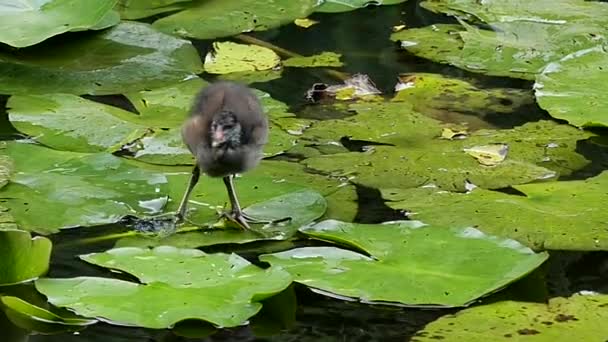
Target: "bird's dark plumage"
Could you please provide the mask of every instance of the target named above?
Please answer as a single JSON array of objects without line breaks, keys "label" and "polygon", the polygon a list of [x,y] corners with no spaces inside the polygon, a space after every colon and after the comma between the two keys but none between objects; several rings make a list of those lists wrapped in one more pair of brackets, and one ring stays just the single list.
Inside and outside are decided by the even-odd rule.
[{"label": "bird's dark plumage", "polygon": [[244,215],[238,202],[233,183],[233,174],[242,173],[258,165],[262,157],[262,150],[268,139],[268,121],[264,113],[260,102],[250,89],[245,86],[230,82],[218,82],[207,87],[200,92],[195,100],[189,117],[182,127],[182,135],[184,142],[196,159],[196,164],[190,182],[182,200],[178,213],[179,221],[185,217],[188,198],[190,193],[198,181],[199,175],[201,171],[212,177],[222,177],[226,186],[230,199],[232,209],[230,218],[246,228],[250,228],[247,223],[255,220]]},{"label": "bird's dark plumage", "polygon": [[[195,157],[201,170],[211,177],[222,177],[232,174],[244,172],[256,166],[262,156],[262,150],[267,141],[268,131],[268,121],[256,96],[246,87],[238,84],[227,82],[219,82],[209,86],[199,93],[195,101],[189,118],[183,126],[182,133],[184,141]],[[224,145],[213,146],[213,134],[212,127],[216,123],[229,138]],[[238,133],[237,137],[229,135]]]}]

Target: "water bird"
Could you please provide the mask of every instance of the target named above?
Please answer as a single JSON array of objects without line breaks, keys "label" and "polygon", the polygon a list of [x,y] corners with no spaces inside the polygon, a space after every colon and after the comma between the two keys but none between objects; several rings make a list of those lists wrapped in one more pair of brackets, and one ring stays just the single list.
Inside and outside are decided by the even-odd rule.
[{"label": "water bird", "polygon": [[263,156],[263,147],[268,141],[268,120],[258,99],[248,87],[237,83],[224,81],[214,83],[202,89],[196,97],[189,116],[182,127],[182,139],[196,160],[187,188],[181,201],[176,215],[179,223],[186,218],[188,198],[198,182],[201,172],[211,177],[222,178],[226,188],[230,202],[231,208],[229,212],[223,212],[223,216],[244,228],[250,229],[249,223],[268,223],[282,221],[278,220],[273,221],[257,219],[246,215],[242,210],[237,197],[234,184],[234,176],[252,169],[258,165]]}]

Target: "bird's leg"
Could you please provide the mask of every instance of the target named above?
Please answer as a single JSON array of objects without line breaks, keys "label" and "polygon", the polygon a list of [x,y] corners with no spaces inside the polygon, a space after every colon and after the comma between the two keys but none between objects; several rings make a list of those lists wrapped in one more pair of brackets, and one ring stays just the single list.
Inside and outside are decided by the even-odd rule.
[{"label": "bird's leg", "polygon": [[276,220],[265,220],[254,218],[244,213],[241,208],[237,198],[233,180],[234,176],[230,175],[222,178],[223,180],[228,192],[229,198],[231,205],[231,212],[228,218],[232,220],[243,227],[243,228],[250,229],[249,223],[277,223],[286,221],[292,218],[288,217]]},{"label": "bird's leg", "polygon": [[186,190],[181,201],[176,215],[176,220],[178,224],[184,221],[186,216],[188,201],[190,195],[192,191],[198,182],[200,177],[200,169],[198,165],[195,165],[192,171],[192,173]]}]

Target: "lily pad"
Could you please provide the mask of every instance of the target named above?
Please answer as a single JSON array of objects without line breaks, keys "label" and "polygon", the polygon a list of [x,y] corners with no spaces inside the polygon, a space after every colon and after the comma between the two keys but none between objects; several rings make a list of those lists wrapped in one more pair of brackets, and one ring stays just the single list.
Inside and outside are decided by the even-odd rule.
[{"label": "lily pad", "polygon": [[494,30],[483,30],[464,23],[460,27],[453,25],[434,25],[426,27],[401,31],[393,34],[390,39],[401,41],[401,47],[411,53],[438,62],[447,63],[469,71],[498,76],[504,76],[527,79],[534,79],[546,64],[563,57],[572,52],[597,45],[603,41],[603,36],[608,33],[602,25],[589,23],[573,23],[567,26],[547,22],[505,21],[492,24]]},{"label": "lily pad", "polygon": [[605,68],[608,59],[607,46],[597,46],[592,48],[578,51],[564,57],[560,60],[547,65],[541,74],[537,76],[536,82],[534,87],[537,100],[540,106],[547,111],[555,118],[565,120],[571,124],[580,127],[608,127],[608,101],[605,97],[606,86],[608,79],[608,72]]},{"label": "lily pad", "polygon": [[235,35],[244,32],[268,30],[292,22],[296,19],[305,17],[313,11],[318,4],[318,0],[273,0],[272,4],[262,2],[255,0],[208,0],[195,2],[187,9],[156,21],[153,25],[162,31],[180,36],[201,39],[211,39]]},{"label": "lily pad", "polygon": [[[191,248],[230,243],[245,243],[260,240],[288,239],[302,226],[323,216],[346,220],[353,220],[357,212],[356,191],[352,185],[318,175],[306,173],[301,165],[285,162],[263,161],[259,167],[236,179],[236,190],[242,205],[249,214],[263,218],[268,217],[278,219],[290,216],[294,220],[272,227],[254,226],[256,232],[233,229],[203,229],[191,231],[186,227],[181,231],[166,237],[157,237],[140,235],[124,238],[116,242],[116,247],[134,246],[139,247],[150,247],[162,245]],[[217,219],[217,210],[229,201],[222,181],[203,176],[194,190],[190,203],[189,219],[200,225],[214,223]],[[171,198],[176,200],[170,202],[168,210],[175,210],[178,204],[177,200],[181,196],[186,185],[188,173],[168,175],[173,188]],[[321,195],[325,197],[323,201]]]},{"label": "lily pad", "polygon": [[148,89],[135,92],[129,92],[124,94],[138,112],[135,122],[148,126],[167,129],[180,127],[188,115],[195,97],[200,91],[204,87],[209,84],[197,76],[162,87],[153,89]]},{"label": "lily pad", "polygon": [[548,257],[546,253],[537,254],[513,240],[489,236],[474,228],[446,228],[426,226],[420,222],[408,221],[372,225],[356,224],[329,220],[301,229],[309,237],[346,245],[367,252],[370,256],[334,247],[305,247],[261,256],[260,260],[268,262],[274,267],[282,267],[292,274],[295,281],[327,293],[358,299],[366,303],[383,302],[400,303],[412,306],[463,306],[486,294],[493,292],[526,275],[544,262]]},{"label": "lily pad", "polygon": [[47,297],[53,305],[68,308],[85,317],[96,317],[115,324],[160,329],[167,328],[185,319],[201,319],[221,327],[232,327],[244,324],[261,309],[260,301],[284,290],[291,282],[291,276],[282,269],[273,267],[263,270],[234,254],[206,254],[198,250],[162,246],[154,249],[124,248],[110,250],[106,252],[81,256],[84,260],[97,265],[129,273],[137,277],[142,283],[136,283],[107,278],[83,277],[64,279],[41,279],[36,282],[36,288]]},{"label": "lily pad", "polygon": [[284,61],[283,64],[286,67],[340,67],[344,65],[340,60],[341,55],[334,52],[323,52],[319,54],[312,56],[308,56],[292,57]]},{"label": "lily pad", "polygon": [[11,142],[6,144],[3,152],[12,158],[16,172],[11,176],[10,183],[1,190],[3,201],[20,228],[43,234],[55,233],[60,229],[81,226],[90,226],[113,223],[119,220],[123,215],[148,212],[153,213],[161,209],[166,199],[167,177],[162,173],[140,169],[124,160],[106,153],[88,154],[53,150],[32,144]]},{"label": "lily pad", "polygon": [[71,39],[53,42],[53,45],[43,44],[29,49],[0,53],[0,93],[9,94],[42,94],[55,93],[94,94],[99,95],[125,93],[160,87],[168,85],[201,72],[202,68],[199,55],[190,42],[161,33],[142,23],[124,22],[108,30],[90,35],[83,39]]},{"label": "lily pad", "polygon": [[[0,4],[0,42],[19,48],[34,45],[53,36],[66,32],[94,28],[112,9],[118,0],[93,0],[89,1],[57,0],[31,1],[8,0]],[[117,20],[112,24],[118,24]]]},{"label": "lily pad", "polygon": [[[341,120],[328,120],[319,122],[305,132],[305,137],[320,142],[335,141],[344,136],[371,142],[362,152],[339,153],[312,157],[301,162],[309,168],[332,176],[351,177],[353,182],[376,188],[408,188],[422,186],[436,186],[446,190],[464,191],[467,182],[486,188],[500,188],[516,184],[522,184],[538,180],[553,179],[561,175],[567,175],[589,163],[584,157],[576,152],[576,142],[588,138],[590,134],[567,125],[560,125],[550,121],[540,121],[536,123],[529,123],[511,130],[479,130],[463,140],[450,140],[440,139],[441,127],[438,122],[410,111],[407,104],[357,104],[358,115]],[[492,144],[508,144],[509,155],[503,162],[491,167],[482,165],[466,154],[465,149]],[[374,146],[378,143],[395,145],[393,146]],[[368,119],[373,116],[380,119]]]},{"label": "lily pad", "polygon": [[192,0],[119,0],[116,8],[120,13],[121,18],[131,20],[144,18],[167,12],[172,12],[184,9],[191,4]]},{"label": "lily pad", "polygon": [[[392,100],[410,103],[416,111],[442,121],[457,123],[465,122],[469,128],[495,128],[490,125],[499,120],[501,123],[514,121],[512,113],[523,106],[534,105],[534,98],[530,91],[513,88],[481,88],[470,82],[463,79],[446,77],[438,74],[422,73],[400,74],[400,81],[395,87],[397,92]],[[525,120],[529,120],[529,116],[526,116]]]},{"label": "lily pad", "polygon": [[605,324],[608,314],[605,308],[608,304],[608,296],[599,294],[591,295],[577,294],[568,298],[559,297],[550,299],[548,304],[524,302],[504,301],[476,307],[464,310],[452,315],[444,316],[435,321],[428,324],[425,329],[416,334],[415,341],[467,341],[476,342],[487,341],[489,336],[518,340],[541,341],[575,340],[586,341],[603,341],[608,334],[608,328]]},{"label": "lily pad", "polygon": [[4,305],[6,314],[12,323],[24,329],[44,333],[53,333],[58,331],[62,332],[71,331],[71,332],[81,330],[88,326],[96,323],[97,319],[63,317],[40,307],[36,306],[17,297],[9,296],[1,296],[0,301]]},{"label": "lily pad", "polygon": [[606,228],[608,213],[599,203],[606,203],[608,196],[605,190],[608,186],[608,171],[583,181],[563,181],[513,186],[521,195],[506,194],[477,188],[466,194],[449,193],[432,189],[411,189],[407,190],[389,189],[383,190],[383,197],[392,208],[410,211],[412,218],[441,226],[474,226],[485,232],[513,238],[534,249],[567,250],[608,250],[608,232]]},{"label": "lily pad", "polygon": [[48,271],[52,244],[50,240],[44,237],[36,237],[32,239],[30,233],[20,230],[4,229],[0,231],[0,262],[0,285],[10,285],[30,281],[44,274]]},{"label": "lily pad", "polygon": [[206,55],[204,66],[205,71],[212,74],[225,74],[235,72],[241,72],[262,70],[266,70],[274,68],[278,66],[280,62],[280,57],[272,50],[262,46],[247,44],[239,44],[231,42],[215,42],[213,45],[213,50]]},{"label": "lily pad", "polygon": [[372,1],[368,0],[325,0],[322,5],[315,9],[315,12],[335,13],[342,12],[346,12],[354,10],[361,8],[370,6],[391,5],[401,3],[407,0],[376,0]]},{"label": "lily pad", "polygon": [[121,119],[136,116],[119,108],[93,102],[74,95],[66,94],[50,94],[48,95],[16,95],[11,97],[7,104],[9,111],[9,119],[16,129],[32,137],[37,141],[55,149],[78,152],[97,152],[111,149],[143,135],[147,131],[145,127]]},{"label": "lily pad", "polygon": [[425,8],[437,12],[465,15],[470,15],[487,23],[504,22],[535,22],[562,25],[572,22],[582,21],[589,22],[605,22],[608,12],[608,5],[598,2],[591,2],[572,0],[540,0],[536,1],[516,0],[506,2],[498,0],[486,0],[482,3],[465,0],[425,0],[421,6]]}]

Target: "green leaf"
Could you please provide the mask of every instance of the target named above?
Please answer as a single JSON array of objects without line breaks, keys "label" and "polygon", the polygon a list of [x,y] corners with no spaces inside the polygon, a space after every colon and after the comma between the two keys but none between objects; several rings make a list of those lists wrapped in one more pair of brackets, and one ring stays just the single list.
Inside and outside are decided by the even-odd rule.
[{"label": "green leaf", "polygon": [[534,88],[537,100],[540,106],[551,114],[554,118],[565,120],[571,124],[580,127],[608,127],[608,101],[605,96],[608,79],[608,71],[605,67],[608,62],[607,46],[598,46],[575,52],[561,59],[546,66],[542,73],[537,76]]},{"label": "green leaf", "polygon": [[[474,84],[462,79],[446,77],[438,74],[422,73],[400,74],[400,82],[397,86],[397,92],[392,101],[406,102],[412,104],[414,110],[439,120],[453,122],[466,122],[469,129],[484,128],[494,128],[491,124],[507,122],[512,123],[514,119],[513,112],[524,106],[535,106],[534,99],[530,91],[514,88],[479,88]],[[530,113],[526,113],[526,120],[530,119]]]},{"label": "green leaf", "polygon": [[30,281],[44,274],[48,271],[52,245],[51,241],[44,237],[36,237],[32,239],[30,234],[24,231],[8,229],[6,230],[0,230],[0,261],[0,285],[10,285]]},{"label": "green leaf", "polygon": [[212,74],[226,74],[234,72],[247,72],[272,69],[278,66],[280,62],[280,57],[271,49],[261,46],[249,44],[239,44],[231,42],[214,42],[212,51],[208,53],[205,59],[204,68],[205,71]]},{"label": "green leaf", "polygon": [[308,56],[292,57],[284,61],[283,64],[286,67],[340,67],[344,64],[340,61],[341,55],[334,52],[323,52],[319,54],[312,56]]},{"label": "green leaf", "polygon": [[475,342],[488,341],[489,336],[507,340],[553,341],[604,341],[608,331],[605,322],[608,317],[608,312],[605,308],[608,304],[608,295],[583,295],[577,294],[568,298],[559,297],[550,299],[548,304],[540,303],[505,301],[475,307],[461,311],[453,315],[446,315],[428,324],[425,329],[416,334],[416,341],[466,341]]},{"label": "green leaf", "polygon": [[198,77],[192,77],[185,80],[162,87],[125,93],[125,95],[140,115],[132,116],[136,123],[157,128],[176,128],[181,126],[187,117],[196,95],[200,92],[202,88],[208,85],[207,82]]},{"label": "green leaf", "polygon": [[261,309],[260,301],[284,290],[291,282],[291,276],[280,268],[261,269],[235,254],[206,254],[197,250],[162,246],[151,250],[135,248],[123,248],[110,250],[104,253],[84,255],[83,259],[96,265],[126,272],[138,277],[142,284],[105,278],[82,277],[67,279],[41,279],[36,282],[37,289],[48,297],[52,304],[68,308],[85,317],[98,317],[116,324],[137,326],[156,329],[168,328],[185,319],[201,319],[221,327],[231,327],[241,325]]},{"label": "green leaf", "polygon": [[98,225],[117,222],[123,215],[146,212],[155,213],[161,210],[166,200],[167,177],[161,173],[140,169],[119,158],[106,153],[86,154],[58,151],[27,143],[11,142],[5,145],[4,153],[12,158],[16,172],[12,176],[9,184],[2,189],[3,205],[9,208],[11,214],[20,228],[44,234],[54,233],[63,228]]},{"label": "green leaf", "polygon": [[474,226],[485,232],[510,237],[534,249],[569,250],[608,250],[608,233],[605,228],[605,223],[608,219],[608,212],[599,204],[608,202],[608,171],[583,181],[563,181],[521,185],[513,187],[523,195],[511,195],[477,188],[466,194],[449,193],[430,189],[413,189],[407,190],[387,189],[383,190],[383,198],[389,200],[388,205],[396,209],[405,209],[411,212],[410,217],[433,225],[446,226]]},{"label": "green leaf", "polygon": [[19,50],[12,53],[0,52],[0,93],[9,94],[38,94],[57,93],[90,94],[104,95],[139,91],[144,89],[161,87],[200,73],[202,68],[199,55],[190,42],[161,33],[144,24],[131,22],[123,22],[113,28],[78,39],[69,39],[41,45],[25,50]]},{"label": "green leaf", "polygon": [[[19,48],[34,45],[50,37],[70,31],[82,30],[94,28],[112,9],[117,0],[92,0],[88,1],[60,0],[45,0],[41,1],[27,0],[4,0],[0,6],[0,42]],[[112,25],[118,24],[117,19]]]},{"label": "green leaf", "polygon": [[300,230],[312,238],[347,245],[368,253],[369,257],[352,251],[331,247],[305,247],[261,256],[260,260],[268,262],[273,266],[283,267],[293,275],[295,281],[330,294],[354,298],[367,303],[382,302],[400,303],[415,306],[431,305],[436,306],[463,306],[486,294],[493,292],[522,277],[547,260],[547,253],[536,254],[515,241],[487,235],[474,228],[447,228],[425,225],[420,222],[408,221],[371,225],[357,224],[328,220]]},{"label": "green leaf", "polygon": [[98,321],[94,319],[76,318],[62,317],[52,312],[32,304],[17,297],[9,296],[1,296],[0,302],[4,305],[6,314],[12,323],[26,330],[44,333],[51,333],[71,331],[70,332],[81,330],[88,325],[94,324]]},{"label": "green leaf", "polygon": [[148,17],[163,13],[177,11],[186,8],[192,0],[120,0],[116,6],[116,9],[120,12],[120,16],[124,19],[139,19]]},{"label": "green leaf", "polygon": [[9,111],[9,119],[16,129],[32,137],[37,141],[45,145],[56,149],[77,152],[100,152],[125,143],[141,136],[146,132],[146,127],[131,123],[123,119],[136,116],[135,115],[118,108],[93,102],[74,95],[66,94],[51,94],[47,95],[16,95],[11,97],[7,104]]},{"label": "green leaf", "polygon": [[407,0],[376,0],[372,1],[368,0],[325,0],[322,5],[315,9],[315,12],[335,13],[342,12],[346,12],[373,5],[375,6],[384,5],[391,5],[401,3]]},{"label": "green leaf", "polygon": [[[241,204],[247,212],[255,216],[275,218],[292,217],[294,221],[283,223],[279,226],[265,228],[257,226],[258,233],[233,229],[206,229],[194,231],[181,231],[166,237],[137,236],[124,238],[116,242],[116,247],[134,246],[145,247],[168,245],[179,247],[195,248],[217,244],[236,243],[245,243],[259,240],[276,239],[288,239],[303,225],[319,218],[325,213],[325,217],[347,220],[352,220],[357,213],[356,192],[353,186],[318,175],[307,173],[302,166],[294,163],[271,161],[263,161],[259,167],[236,179],[236,191]],[[222,208],[228,201],[225,188],[221,180],[202,176],[190,200],[188,219],[198,224],[211,223],[217,220],[216,208]],[[180,175],[175,175],[168,171],[168,176],[171,186],[171,197],[173,201],[168,203],[168,210],[175,210],[186,186],[188,173],[184,172]],[[324,200],[319,195],[325,196]]]},{"label": "green leaf", "polygon": [[[587,138],[591,135],[567,125],[560,125],[550,121],[529,123],[511,130],[479,130],[463,140],[452,140],[440,139],[441,126],[438,121],[426,117],[413,111],[410,104],[397,102],[360,104],[349,106],[358,113],[345,119],[320,121],[306,131],[304,137],[320,144],[334,143],[344,137],[372,142],[363,152],[352,152],[315,156],[301,162],[309,168],[332,176],[351,177],[352,181],[369,187],[382,188],[408,188],[422,186],[436,186],[446,190],[465,191],[467,181],[484,188],[498,188],[540,180],[555,178],[560,175],[567,175],[589,163],[584,157],[576,152],[576,142]],[[491,144],[508,144],[508,154],[505,161],[493,167],[482,165],[466,153],[464,149]],[[374,143],[390,144],[396,146],[374,146]]]},{"label": "green leaf", "polygon": [[152,25],[162,31],[180,36],[201,39],[212,39],[235,35],[244,32],[268,30],[291,22],[296,19],[306,17],[318,4],[318,0],[273,0],[272,4],[253,0],[208,0],[195,2],[185,10],[158,20]]}]

